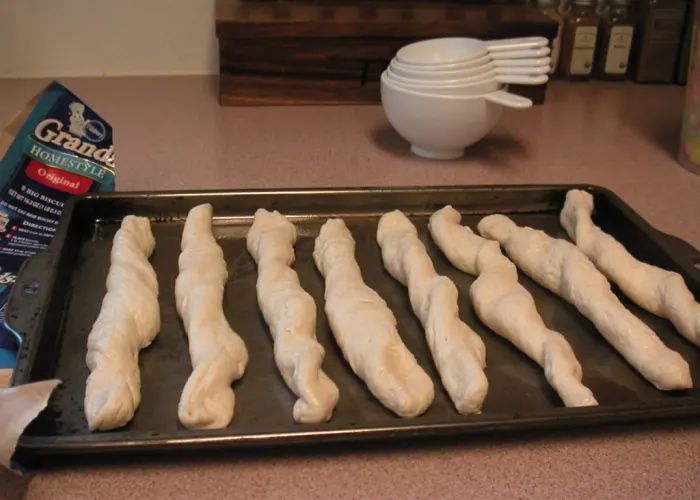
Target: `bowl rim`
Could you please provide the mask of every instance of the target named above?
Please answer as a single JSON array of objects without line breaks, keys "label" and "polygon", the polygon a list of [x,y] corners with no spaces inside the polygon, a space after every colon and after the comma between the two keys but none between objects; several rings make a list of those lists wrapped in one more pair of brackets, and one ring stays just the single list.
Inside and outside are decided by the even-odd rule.
[{"label": "bowl rim", "polygon": [[[551,71],[551,65],[545,64],[526,66],[497,66],[493,61],[475,67],[462,70],[437,72],[427,71],[418,72],[411,70],[406,70],[401,67],[397,67],[393,60],[386,68],[399,78],[414,80],[417,82],[433,82],[437,83],[458,80],[462,80],[474,78],[483,74],[492,72],[509,73],[513,70],[515,74],[524,74],[535,75],[546,74]],[[412,76],[406,76],[401,73],[405,73]],[[525,74],[524,70],[531,70]]]},{"label": "bowl rim", "polygon": [[[482,65],[493,61],[489,54],[472,60],[453,63],[449,63],[429,65],[420,65],[403,62],[397,59],[397,57],[393,57],[391,61],[397,65],[402,69],[409,71],[434,72],[441,72],[456,71],[464,69],[468,69]],[[466,65],[466,67],[460,68],[461,65]]]},{"label": "bowl rim", "polygon": [[478,85],[467,87],[445,88],[423,88],[413,87],[409,85],[388,81],[387,83],[399,89],[416,92],[444,95],[462,95],[466,96],[477,95],[482,95],[485,93],[489,93],[492,91],[484,92],[483,87],[495,89],[491,91],[502,90],[508,85],[497,82],[483,82]]},{"label": "bowl rim", "polygon": [[389,67],[384,71],[387,73],[387,77],[395,83],[419,87],[433,88],[442,90],[454,88],[463,88],[484,83],[488,81],[494,81],[498,73],[493,70],[471,78],[459,79],[443,81],[424,81],[416,80],[416,82],[403,80],[413,80],[395,74]]},{"label": "bowl rim", "polygon": [[[447,43],[458,44],[462,42],[466,42],[476,46],[476,49],[473,54],[446,61],[438,62],[422,62],[406,61],[410,64],[421,65],[447,64],[463,62],[467,62],[480,57],[489,55],[488,47],[484,41],[476,38],[464,37],[438,37],[429,39],[417,41],[402,47],[396,52],[396,57],[400,62],[407,52],[416,47],[415,46]],[[404,56],[401,55],[403,51]]]},{"label": "bowl rim", "polygon": [[484,99],[484,96],[497,92],[502,91],[502,87],[496,90],[479,94],[467,95],[448,95],[428,93],[395,85],[394,83],[386,79],[385,73],[382,73],[380,79],[380,84],[385,85],[391,89],[399,92],[420,97],[437,98],[458,101],[480,99]]},{"label": "bowl rim", "polygon": [[[466,76],[466,78],[495,70],[496,66],[490,61],[472,68],[467,68],[459,70],[436,72],[438,71],[421,71],[407,70],[401,67],[396,67],[392,61],[387,68],[392,70],[394,74],[397,70],[408,73],[415,73],[416,77],[412,79],[418,80],[429,75],[436,77],[433,79],[428,79],[428,81],[439,81],[442,79],[465,79],[463,78],[453,78],[461,73]],[[396,75],[405,78],[411,78],[406,76]]]}]

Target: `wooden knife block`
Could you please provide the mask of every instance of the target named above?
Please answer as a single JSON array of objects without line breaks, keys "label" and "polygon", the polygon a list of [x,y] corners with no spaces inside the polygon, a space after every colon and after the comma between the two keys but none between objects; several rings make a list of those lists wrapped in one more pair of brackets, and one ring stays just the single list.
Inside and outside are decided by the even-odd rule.
[{"label": "wooden knife block", "polygon": [[[465,36],[487,39],[538,35],[553,39],[558,24],[531,7],[523,5],[466,5],[453,3],[373,2],[327,2],[216,0],[216,33],[219,41],[220,75],[219,95],[221,105],[371,104],[379,103],[379,77],[399,47],[420,39],[449,36]],[[540,102],[544,99],[545,86],[512,88],[514,91]]]}]

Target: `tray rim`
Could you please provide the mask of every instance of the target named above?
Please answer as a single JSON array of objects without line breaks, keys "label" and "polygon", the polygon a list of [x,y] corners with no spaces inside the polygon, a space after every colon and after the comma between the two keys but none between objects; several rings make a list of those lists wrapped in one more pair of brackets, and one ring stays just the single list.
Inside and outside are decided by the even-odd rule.
[{"label": "tray rim", "polygon": [[371,428],[324,430],[317,429],[295,432],[275,432],[238,435],[222,434],[225,429],[216,431],[181,431],[193,433],[191,437],[145,437],[137,439],[120,440],[118,434],[114,434],[114,440],[95,442],[85,442],[82,436],[21,436],[16,451],[42,455],[62,455],[110,452],[123,453],[138,451],[154,452],[183,447],[192,450],[214,447],[240,449],[274,445],[295,445],[352,442],[375,440],[395,440],[407,437],[460,436],[495,434],[518,431],[596,427],[619,423],[631,423],[657,420],[661,418],[686,418],[700,416],[700,397],[687,396],[671,401],[662,401],[624,406],[614,406],[579,408],[562,408],[525,417],[501,416],[497,417],[465,416],[463,422],[427,424],[409,424]]},{"label": "tray rim", "polygon": [[[16,452],[34,455],[57,455],[83,453],[144,451],[160,451],[173,448],[193,449],[214,447],[237,448],[277,445],[298,445],[331,442],[344,442],[430,436],[490,434],[526,430],[586,427],[625,422],[647,421],[656,419],[700,416],[700,396],[680,396],[671,400],[663,400],[625,405],[583,408],[558,408],[552,411],[523,416],[502,415],[466,417],[464,421],[426,424],[400,420],[401,425],[370,428],[357,428],[325,430],[317,428],[306,430],[301,426],[299,432],[274,432],[230,435],[227,428],[215,431],[184,431],[190,435],[158,437],[147,436],[136,439],[120,439],[119,431],[114,432],[111,439],[95,442],[86,442],[83,435],[20,436]],[[309,195],[407,193],[424,192],[450,193],[489,191],[529,191],[582,189],[606,198],[621,211],[637,229],[647,234],[655,244],[691,278],[700,283],[700,272],[682,262],[686,257],[674,247],[680,241],[700,257],[700,252],[684,241],[655,229],[610,189],[592,184],[505,184],[501,185],[475,185],[321,188],[288,188],[151,191],[138,191],[88,194],[72,198],[65,207],[56,235],[48,248],[27,260],[20,270],[10,301],[21,288],[26,268],[31,266],[30,261],[56,258],[64,245],[69,223],[79,202],[95,200],[165,199],[251,195]],[[12,386],[27,382],[33,356],[30,354],[18,359],[12,378]],[[38,299],[44,306],[55,286],[55,276],[50,276],[44,288],[48,290]],[[40,307],[36,322],[42,324],[46,307]],[[6,318],[4,327],[19,334]],[[111,433],[100,433],[108,437]]]}]

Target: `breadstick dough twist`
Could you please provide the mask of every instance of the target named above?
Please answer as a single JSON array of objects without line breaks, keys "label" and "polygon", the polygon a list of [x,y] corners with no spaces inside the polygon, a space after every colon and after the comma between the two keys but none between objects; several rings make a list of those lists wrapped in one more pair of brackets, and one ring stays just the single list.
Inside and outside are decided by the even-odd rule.
[{"label": "breadstick dough twist", "polygon": [[580,190],[571,190],[567,193],[565,203],[560,215],[561,224],[579,249],[586,255],[607,278],[618,285],[625,295],[642,308],[656,315],[670,320],[680,333],[696,345],[700,345],[700,304],[694,298],[680,274],[641,262],[632,256],[617,240],[594,224],[592,218],[594,203],[591,193]]},{"label": "breadstick dough twist", "polygon": [[234,415],[235,397],[231,384],[242,377],[248,361],[248,355],[244,342],[229,325],[222,308],[224,290],[228,275],[227,266],[221,247],[217,244],[212,232],[212,205],[202,204],[191,209],[186,220],[181,243],[181,252],[178,261],[180,271],[175,284],[176,305],[188,336],[189,349],[193,370],[184,387],[178,406],[178,418],[184,426],[191,429],[218,429],[228,426]]},{"label": "breadstick dough twist", "polygon": [[329,420],[339,398],[339,389],[321,367],[326,352],[316,338],[316,306],[312,297],[301,287],[296,272],[290,267],[294,260],[294,244],[296,240],[296,227],[281,214],[260,209],[255,212],[254,222],[247,235],[247,247],[258,266],[257,295],[259,305],[274,342],[274,359],[286,384],[298,398],[294,405],[293,414],[294,420],[303,423],[316,423]]},{"label": "breadstick dough twist", "polygon": [[518,267],[534,280],[571,303],[586,317],[591,320],[603,337],[636,369],[649,381],[661,390],[685,389],[692,387],[689,365],[678,353],[667,348],[650,328],[625,308],[612,291],[608,282],[592,263],[576,246],[565,240],[552,238],[542,231],[526,227],[520,227],[504,215],[489,215],[479,222],[478,229],[482,236],[498,241]]},{"label": "breadstick dough twist", "polygon": [[484,372],[485,362],[485,347],[480,337],[459,318],[457,289],[449,278],[437,274],[424,246],[418,237],[416,228],[401,211],[397,210],[382,215],[377,230],[377,240],[381,249],[384,266],[395,279],[407,287],[412,308],[423,325],[430,350],[443,384],[458,411],[462,414],[479,413],[488,390],[488,382]]},{"label": "breadstick dough twist", "polygon": [[351,368],[367,385],[370,391],[382,404],[402,417],[414,417],[426,411],[434,397],[434,388],[431,380],[404,344],[397,330],[395,317],[382,298],[363,281],[360,268],[354,256],[355,242],[342,219],[330,219],[321,228],[319,236],[315,239],[314,260],[325,281],[325,310],[334,336]]},{"label": "breadstick dough twist", "polygon": [[160,319],[158,299],[158,284],[156,274],[148,260],[155,247],[155,241],[147,218],[129,215],[124,218],[120,228],[115,234],[110,255],[111,262],[106,283],[107,292],[103,300],[99,314],[88,337],[86,361],[90,374],[87,379],[84,406],[85,414],[90,430],[109,430],[123,426],[132,419],[141,399],[138,359],[139,351],[151,343],[160,329]]},{"label": "breadstick dough twist", "polygon": [[459,270],[477,277],[470,288],[470,297],[479,318],[496,333],[510,341],[520,350],[541,366],[549,383],[557,392],[567,407],[590,406],[597,404],[592,392],[582,384],[582,369],[570,345],[561,334],[547,328],[537,310],[533,298],[527,290],[519,284],[515,265],[502,254],[497,242],[485,239],[473,233],[469,227],[460,226],[460,213],[449,205],[432,214],[429,223],[429,229],[434,241],[452,264]]}]

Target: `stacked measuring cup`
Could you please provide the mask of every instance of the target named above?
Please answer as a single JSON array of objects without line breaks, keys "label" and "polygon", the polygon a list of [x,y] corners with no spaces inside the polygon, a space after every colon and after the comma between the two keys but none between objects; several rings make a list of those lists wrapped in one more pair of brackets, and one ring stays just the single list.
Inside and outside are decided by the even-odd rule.
[{"label": "stacked measuring cup", "polygon": [[401,48],[381,77],[382,102],[389,121],[399,133],[411,143],[413,152],[420,156],[436,159],[449,159],[461,156],[465,147],[474,143],[486,135],[499,118],[502,106],[521,109],[532,106],[531,100],[507,92],[507,84],[541,85],[547,82],[550,65],[548,40],[542,36],[485,41],[471,38],[443,38],[420,41]]}]

